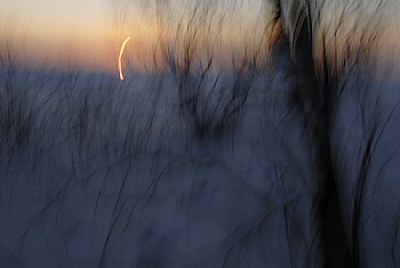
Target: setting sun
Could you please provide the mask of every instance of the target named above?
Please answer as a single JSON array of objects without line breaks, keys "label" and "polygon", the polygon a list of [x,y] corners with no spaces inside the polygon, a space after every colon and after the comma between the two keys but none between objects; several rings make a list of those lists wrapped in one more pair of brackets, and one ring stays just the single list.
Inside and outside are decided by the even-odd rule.
[{"label": "setting sun", "polygon": [[126,38],[121,47],[119,55],[118,63],[118,67],[120,78],[120,80],[124,80],[124,78],[122,70],[122,62],[121,60],[127,43],[131,38],[129,37],[127,38]]}]

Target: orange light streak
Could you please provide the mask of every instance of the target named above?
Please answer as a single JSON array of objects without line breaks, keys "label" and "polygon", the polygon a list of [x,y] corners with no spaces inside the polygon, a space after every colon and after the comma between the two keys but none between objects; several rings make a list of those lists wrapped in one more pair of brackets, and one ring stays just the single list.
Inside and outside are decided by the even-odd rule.
[{"label": "orange light streak", "polygon": [[123,43],[121,47],[119,56],[118,65],[119,72],[120,76],[120,80],[124,80],[124,77],[122,71],[122,64],[121,60],[127,43],[131,38],[129,36]]}]

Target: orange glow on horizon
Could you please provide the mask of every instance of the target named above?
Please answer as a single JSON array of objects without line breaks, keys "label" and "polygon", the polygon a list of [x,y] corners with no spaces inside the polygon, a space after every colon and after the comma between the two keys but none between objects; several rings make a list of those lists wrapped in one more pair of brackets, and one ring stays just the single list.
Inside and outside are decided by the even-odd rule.
[{"label": "orange glow on horizon", "polygon": [[124,80],[124,77],[122,71],[122,61],[121,61],[127,42],[132,38],[128,37],[123,43],[121,47],[118,61],[118,67],[120,76],[120,80]]}]

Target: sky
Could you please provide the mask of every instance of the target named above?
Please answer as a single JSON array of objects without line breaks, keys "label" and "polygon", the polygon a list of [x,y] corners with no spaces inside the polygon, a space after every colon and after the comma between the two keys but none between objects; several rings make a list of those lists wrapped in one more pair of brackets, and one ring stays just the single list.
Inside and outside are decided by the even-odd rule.
[{"label": "sky", "polygon": [[[0,36],[3,42],[8,39],[12,40],[13,46],[18,48],[18,57],[24,64],[36,66],[40,64],[59,67],[73,66],[82,68],[114,72],[116,71],[120,45],[129,35],[132,39],[125,50],[130,63],[140,69],[152,60],[154,45],[159,37],[160,29],[155,26],[154,13],[146,12],[142,1],[132,1],[127,5],[123,5],[124,1],[98,0],[0,0]],[[243,29],[254,34],[256,7],[249,0],[249,4],[240,8],[243,20],[239,23],[237,19],[231,19],[232,26],[237,34]],[[224,35],[232,44],[232,40],[246,39],[242,35],[230,36]],[[175,18],[180,18],[179,5],[172,9],[176,13]]]},{"label": "sky", "polygon": [[84,68],[105,69],[112,70],[110,63],[115,56],[111,54],[111,48],[120,40],[112,40],[110,36],[113,30],[112,15],[105,0],[0,0],[1,9],[0,18],[2,25],[0,33],[3,40],[10,38],[18,44],[19,51],[17,55],[29,64],[44,64],[60,66],[64,66],[69,62]]},{"label": "sky", "polygon": [[[71,66],[85,69],[112,72],[117,72],[119,49],[122,43],[128,36],[132,38],[125,49],[125,64],[129,64],[138,70],[150,65],[153,60],[154,49],[161,32],[170,36],[165,39],[176,39],[176,30],[180,19],[184,18],[185,12],[180,4],[170,7],[168,18],[160,25],[155,20],[154,6],[149,5],[150,0],[137,0],[133,1],[115,0],[0,0],[0,49],[4,49],[5,43],[10,40],[20,62],[31,66],[45,65],[66,68]],[[229,0],[213,2],[219,4],[219,11],[224,17],[224,26],[221,31],[221,46],[218,51],[222,56],[225,52],[229,61],[229,53],[239,54],[244,51],[244,47],[265,42],[263,38],[264,25],[261,19],[267,17],[259,3],[263,1],[256,0],[236,1],[244,4],[234,10],[230,10],[233,1]],[[391,53],[399,40],[398,34],[393,34],[394,30],[390,30],[381,43],[381,48],[389,43],[389,49],[380,49],[385,52]],[[218,20],[213,20],[213,32],[218,30]],[[211,33],[205,41],[209,44],[216,35]],[[171,0],[167,2],[186,3],[193,3],[193,1],[185,1]],[[203,53],[207,53],[208,47],[200,45],[200,49],[204,49]],[[400,24],[391,23],[397,32]],[[173,27],[168,30],[165,22],[170,23]],[[175,53],[180,53],[178,46]]]}]

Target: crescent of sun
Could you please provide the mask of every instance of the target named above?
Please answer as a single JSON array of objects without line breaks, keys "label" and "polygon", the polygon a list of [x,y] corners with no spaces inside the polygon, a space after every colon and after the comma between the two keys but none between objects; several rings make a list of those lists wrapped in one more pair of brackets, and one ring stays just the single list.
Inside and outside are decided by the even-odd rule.
[{"label": "crescent of sun", "polygon": [[121,47],[118,61],[118,67],[120,76],[120,80],[124,80],[124,77],[122,71],[122,64],[121,60],[127,43],[131,38],[129,37],[127,38],[126,38]]}]

